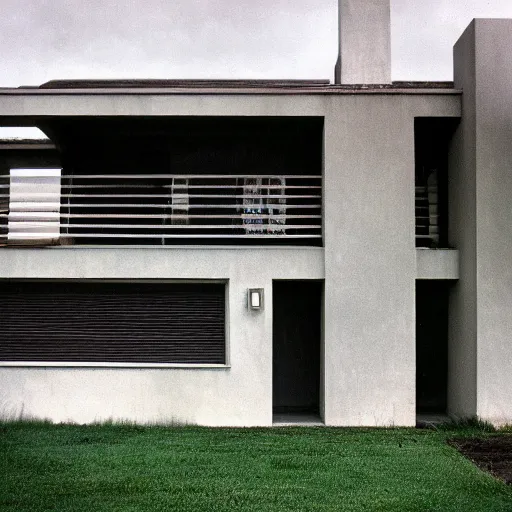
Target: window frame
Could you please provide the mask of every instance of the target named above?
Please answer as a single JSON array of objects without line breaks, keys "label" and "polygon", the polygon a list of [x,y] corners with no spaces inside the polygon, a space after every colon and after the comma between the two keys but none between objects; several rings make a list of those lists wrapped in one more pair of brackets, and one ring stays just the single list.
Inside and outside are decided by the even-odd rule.
[{"label": "window frame", "polygon": [[230,360],[229,309],[229,279],[39,279],[1,279],[0,281],[19,282],[32,282],[88,283],[119,283],[144,284],[224,284],[224,348],[225,354],[224,363],[182,363],[170,362],[166,363],[154,362],[149,363],[139,362],[104,362],[70,361],[16,361],[0,360],[0,367],[33,368],[96,368],[159,369],[199,369],[222,370],[231,368]]}]

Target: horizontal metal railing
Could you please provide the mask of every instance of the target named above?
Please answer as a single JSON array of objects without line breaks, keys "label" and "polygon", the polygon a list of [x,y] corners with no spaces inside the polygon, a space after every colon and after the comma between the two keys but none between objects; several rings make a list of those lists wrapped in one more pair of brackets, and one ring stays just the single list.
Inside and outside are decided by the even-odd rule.
[{"label": "horizontal metal railing", "polygon": [[30,243],[91,244],[127,243],[134,244],[172,244],[172,239],[212,243],[217,239],[222,244],[226,239],[285,240],[297,243],[322,238],[322,178],[317,175],[237,175],[217,174],[213,175],[133,174],[64,174],[60,177],[57,191],[54,183],[41,185],[41,177],[35,175],[14,176],[0,175],[0,204],[4,206],[0,212],[1,236],[5,244]]},{"label": "horizontal metal railing", "polygon": [[439,220],[438,191],[437,182],[431,185],[419,186],[415,186],[415,219],[416,245],[422,247],[437,247],[439,244]]}]

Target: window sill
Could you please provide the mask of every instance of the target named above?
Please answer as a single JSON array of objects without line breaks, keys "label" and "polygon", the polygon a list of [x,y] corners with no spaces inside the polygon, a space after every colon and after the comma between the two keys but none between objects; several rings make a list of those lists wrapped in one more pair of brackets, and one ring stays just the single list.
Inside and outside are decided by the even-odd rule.
[{"label": "window sill", "polygon": [[232,365],[226,364],[211,364],[189,363],[140,363],[118,362],[42,362],[20,361],[0,361],[0,367],[14,367],[21,368],[28,367],[51,368],[104,368],[108,369],[112,368],[153,369],[210,369],[219,370],[230,369]]}]

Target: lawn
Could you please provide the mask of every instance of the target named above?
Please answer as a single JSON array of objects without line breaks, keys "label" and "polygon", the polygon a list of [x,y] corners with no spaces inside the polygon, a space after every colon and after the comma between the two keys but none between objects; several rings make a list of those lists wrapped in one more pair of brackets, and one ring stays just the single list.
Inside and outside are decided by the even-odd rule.
[{"label": "lawn", "polygon": [[142,427],[122,425],[80,426],[16,422],[0,424],[0,511],[163,511],[173,510],[202,511],[244,510],[259,511],[443,511],[512,511],[512,488],[482,472],[444,442],[447,438],[482,434],[479,430],[443,431],[404,429],[345,429],[323,428],[230,429]]}]

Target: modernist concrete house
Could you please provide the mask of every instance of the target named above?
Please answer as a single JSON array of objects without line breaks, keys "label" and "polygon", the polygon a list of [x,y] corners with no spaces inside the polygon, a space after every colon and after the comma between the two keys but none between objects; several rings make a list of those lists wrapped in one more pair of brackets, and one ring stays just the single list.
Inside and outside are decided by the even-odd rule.
[{"label": "modernist concrete house", "polygon": [[1,191],[0,274],[0,414],[84,423],[104,420],[268,427],[288,414],[307,413],[326,425],[415,425],[418,413],[476,416],[495,423],[512,422],[512,27],[512,20],[474,20],[454,47],[455,83],[392,83],[390,77],[389,0],[340,0],[340,52],[335,83],[316,81],[52,81],[41,86],[0,89],[0,126],[38,126],[50,137],[48,142],[5,141],[0,144]]}]

